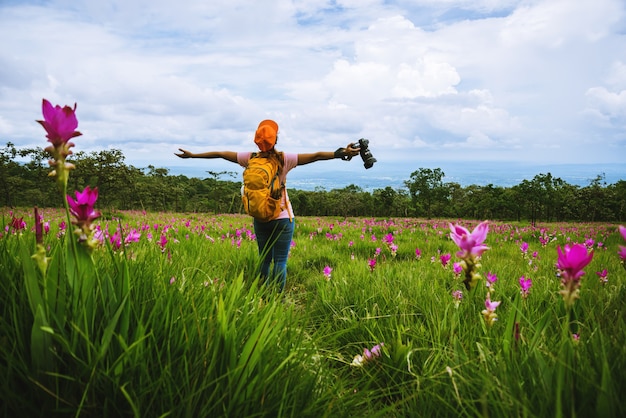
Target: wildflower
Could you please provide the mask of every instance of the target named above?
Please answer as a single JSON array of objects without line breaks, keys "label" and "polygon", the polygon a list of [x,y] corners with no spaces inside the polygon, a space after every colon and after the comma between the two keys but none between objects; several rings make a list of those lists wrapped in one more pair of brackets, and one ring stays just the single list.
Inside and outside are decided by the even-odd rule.
[{"label": "wildflower", "polygon": [[394,238],[393,233],[389,233],[383,237],[383,243],[387,245],[389,245],[393,244],[394,240]]},{"label": "wildflower", "polygon": [[421,250],[418,248],[416,248],[415,251],[415,255],[417,259],[421,259],[421,254],[422,256]]},{"label": "wildflower", "polygon": [[323,273],[326,278],[327,282],[328,281],[331,279],[331,273],[333,269],[330,266],[326,265],[323,270]]},{"label": "wildflower", "polygon": [[606,284],[608,281],[608,277],[607,279],[608,273],[608,272],[606,268],[601,271],[596,272],[596,274],[599,278],[599,279],[602,284]]},{"label": "wildflower", "polygon": [[350,366],[361,367],[365,364],[374,360],[382,355],[382,347],[384,346],[384,342],[376,345],[370,349],[364,348],[363,354],[355,355]]},{"label": "wildflower", "polygon": [[528,251],[529,247],[529,244],[527,242],[523,242],[520,246],[520,249],[523,255],[526,255]]},{"label": "wildflower", "polygon": [[42,111],[44,120],[37,120],[44,128],[48,134],[46,136],[51,145],[44,149],[54,158],[48,162],[54,169],[49,176],[56,176],[58,185],[61,190],[65,190],[70,170],[74,168],[74,165],[65,161],[67,156],[72,154],[71,148],[75,145],[69,140],[82,134],[76,130],[78,123],[75,113],[76,103],[73,108],[66,106],[62,108],[58,105],[54,106],[47,100],[43,98],[42,105]]},{"label": "wildflower", "polygon": [[[626,268],[626,246],[621,246],[620,244],[618,254],[620,258],[622,261],[624,267]],[[620,233],[622,236],[625,241],[626,239],[626,227],[622,226],[621,224],[618,228]]]},{"label": "wildflower", "polygon": [[488,223],[485,221],[475,227],[471,233],[465,228],[459,225],[448,224],[451,231],[450,236],[460,249],[456,256],[462,259],[462,264],[465,275],[463,282],[468,290],[476,286],[481,277],[478,271],[480,265],[478,261],[484,252],[489,249],[484,243],[488,230]]},{"label": "wildflower", "polygon": [[164,234],[162,234],[158,243],[161,248],[161,252],[165,252],[166,249],[166,245],[168,241],[166,235]]},{"label": "wildflower", "polygon": [[456,290],[452,292],[452,297],[453,297],[455,302],[455,306],[458,308],[463,298],[463,292],[459,290]]},{"label": "wildflower", "polygon": [[79,242],[84,243],[90,248],[94,248],[99,242],[93,238],[93,230],[92,221],[100,217],[100,213],[93,208],[98,197],[98,188],[91,189],[88,185],[82,192],[75,191],[75,199],[68,195],[66,197],[69,208],[69,212],[76,218],[72,223],[77,227],[74,232],[79,238]]},{"label": "wildflower", "polygon": [[566,244],[563,251],[559,245],[557,248],[558,254],[558,258],[556,266],[559,271],[563,288],[560,292],[564,299],[567,305],[571,306],[578,297],[580,283],[580,279],[585,273],[582,269],[589,264],[593,257],[593,250],[588,253],[586,246],[582,244],[575,244],[571,246]]},{"label": "wildflower", "polygon": [[453,271],[455,275],[456,276],[458,277],[463,271],[463,269],[460,263],[456,262],[453,265]]},{"label": "wildflower", "polygon": [[12,217],[11,226],[15,232],[20,231],[26,229],[26,223],[23,219],[23,217],[18,218],[14,217]]},{"label": "wildflower", "polygon": [[490,248],[483,244],[486,238],[488,231],[488,223],[485,221],[476,226],[471,233],[465,228],[459,225],[454,225],[450,224],[451,233],[450,236],[460,249],[460,251],[456,255],[464,259],[471,256],[476,257],[480,257],[484,251],[488,250]]},{"label": "wildflower", "polygon": [[118,250],[121,246],[122,245],[121,238],[121,231],[117,230],[113,235],[109,237],[109,241],[115,250]]},{"label": "wildflower", "polygon": [[172,276],[169,282],[170,285],[174,284],[176,280],[176,279],[173,275],[173,278]]},{"label": "wildflower", "polygon": [[43,227],[42,218],[39,214],[37,206],[34,209],[35,226],[36,244],[36,252],[31,256],[35,261],[41,272],[43,277],[47,276],[46,275],[47,268],[50,258],[46,257],[46,252],[45,248],[43,244]]},{"label": "wildflower", "polygon": [[373,259],[368,259],[368,265],[370,269],[371,272],[373,272],[375,268],[377,261],[376,263],[376,258],[371,258]]},{"label": "wildflower", "polygon": [[67,197],[70,213],[77,219],[74,224],[80,227],[89,226],[91,222],[101,216],[101,214],[93,208],[98,197],[98,188],[91,189],[88,185],[82,192],[75,191],[76,200],[69,195]]},{"label": "wildflower", "polygon": [[519,282],[521,290],[520,292],[523,298],[526,299],[532,286],[532,279],[531,279],[524,276],[520,277]]},{"label": "wildflower", "polygon": [[445,268],[448,264],[451,258],[451,254],[447,253],[448,254],[442,254],[440,257],[440,261],[443,267]]},{"label": "wildflower", "polygon": [[487,325],[492,326],[497,319],[496,308],[500,305],[501,301],[490,301],[490,294],[488,293],[485,301],[485,305],[486,309],[481,312],[484,318]]},{"label": "wildflower", "polygon": [[132,242],[139,242],[141,235],[136,229],[132,229],[126,236],[124,242],[126,244],[128,244]]},{"label": "wildflower", "polygon": [[491,288],[492,288],[495,283],[498,279],[497,275],[490,272],[488,272],[486,276],[486,287]]}]

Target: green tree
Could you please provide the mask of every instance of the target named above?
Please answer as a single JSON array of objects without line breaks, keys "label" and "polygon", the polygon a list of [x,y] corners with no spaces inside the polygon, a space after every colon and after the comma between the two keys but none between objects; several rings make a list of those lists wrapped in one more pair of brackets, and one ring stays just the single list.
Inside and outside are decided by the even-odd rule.
[{"label": "green tree", "polygon": [[404,182],[409,191],[412,201],[416,208],[418,214],[423,214],[430,218],[432,217],[434,206],[447,204],[446,200],[448,192],[443,182],[444,172],[439,168],[433,169],[421,168],[412,173],[409,180]]}]

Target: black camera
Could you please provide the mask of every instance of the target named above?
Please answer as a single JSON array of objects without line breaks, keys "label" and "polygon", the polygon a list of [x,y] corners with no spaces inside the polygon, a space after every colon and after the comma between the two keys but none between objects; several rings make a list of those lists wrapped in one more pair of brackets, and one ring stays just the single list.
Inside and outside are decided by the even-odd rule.
[{"label": "black camera", "polygon": [[361,138],[358,142],[358,146],[356,143],[352,148],[360,148],[359,152],[362,159],[364,163],[364,167],[367,169],[371,168],[377,160],[373,156],[371,152],[368,147],[369,143],[368,139]]}]

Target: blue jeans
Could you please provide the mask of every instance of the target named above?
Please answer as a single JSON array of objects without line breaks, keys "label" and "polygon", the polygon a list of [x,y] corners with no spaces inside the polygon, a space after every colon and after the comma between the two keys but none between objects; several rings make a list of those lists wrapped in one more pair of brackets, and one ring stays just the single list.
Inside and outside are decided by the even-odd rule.
[{"label": "blue jeans", "polygon": [[[267,222],[261,222],[254,219],[254,229],[261,259],[260,273],[262,281],[269,285],[276,286],[281,293],[286,285],[287,263],[294,231],[295,223],[295,219],[292,220],[288,219],[278,219]],[[273,269],[271,277],[270,275],[270,266],[273,260]]]}]

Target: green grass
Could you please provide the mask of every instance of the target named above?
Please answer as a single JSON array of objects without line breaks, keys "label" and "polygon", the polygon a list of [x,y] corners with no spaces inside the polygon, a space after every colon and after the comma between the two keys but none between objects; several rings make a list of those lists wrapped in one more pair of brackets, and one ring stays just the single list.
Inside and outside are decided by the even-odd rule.
[{"label": "green grass", "polygon": [[[452,270],[456,251],[445,220],[298,218],[284,294],[272,294],[257,282],[258,257],[250,217],[127,212],[99,224],[112,235],[120,225],[126,237],[135,228],[142,237],[118,249],[106,243],[78,267],[93,265],[80,279],[94,282],[87,296],[77,296],[70,288],[54,287],[29,264],[35,249],[32,215],[25,210],[26,231],[5,230],[0,240],[0,369],[2,376],[2,415],[40,416],[303,417],[426,417],[435,416],[466,417],[625,416],[626,408],[619,395],[626,384],[626,272],[617,255],[618,245],[626,245],[614,225],[491,223],[480,272],[498,274],[490,297],[500,302],[496,324],[487,327],[481,314],[487,292],[484,280],[468,292]],[[556,246],[594,239],[595,257],[586,268],[579,299],[569,311],[559,294],[560,282],[555,274]],[[71,273],[70,235],[60,235],[59,225],[65,215],[50,209],[43,214],[51,229],[44,238],[52,272],[61,284]],[[48,303],[38,321],[26,287],[37,285],[50,301],[58,301],[53,310]],[[351,366],[354,356],[382,342],[382,356],[359,367]],[[518,281],[523,274],[534,281],[528,298],[521,298]],[[382,241],[385,235],[392,233],[398,249],[394,256]],[[45,359],[37,358],[33,338],[39,338]],[[608,269],[608,282],[603,284],[594,272]],[[443,267],[438,256],[452,254],[449,266]],[[457,304],[451,292],[462,289],[464,298]],[[530,245],[526,258],[519,247],[523,241]],[[11,217],[5,209],[2,226],[10,224]],[[324,266],[332,267],[330,280],[323,275]],[[168,238],[164,249],[158,244],[162,233]],[[43,332],[39,325],[43,318],[49,321]],[[463,223],[473,228],[477,221]],[[376,259],[373,270],[367,262]]]}]

